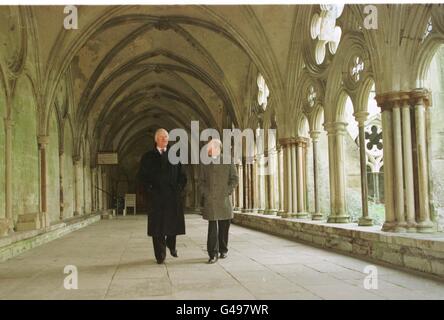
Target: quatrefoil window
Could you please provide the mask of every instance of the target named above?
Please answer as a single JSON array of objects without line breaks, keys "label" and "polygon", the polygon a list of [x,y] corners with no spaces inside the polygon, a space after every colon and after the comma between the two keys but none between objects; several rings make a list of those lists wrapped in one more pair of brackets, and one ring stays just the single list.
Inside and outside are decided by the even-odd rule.
[{"label": "quatrefoil window", "polygon": [[320,5],[321,13],[313,15],[311,23],[311,38],[317,41],[315,52],[315,56],[317,64],[320,64],[324,61],[326,52],[326,46],[327,44],[331,54],[335,54],[341,38],[342,31],[340,27],[336,25],[336,20],[341,16],[344,6],[345,5]]},{"label": "quatrefoil window", "polygon": [[269,90],[264,78],[263,77],[260,73],[257,79],[258,91],[258,102],[259,104],[263,109],[265,111],[268,102]]},{"label": "quatrefoil window", "polygon": [[311,107],[313,107],[315,103],[316,99],[316,93],[313,86],[310,86],[307,99],[310,106]]},{"label": "quatrefoil window", "polygon": [[364,66],[364,61],[358,56],[356,56],[352,61],[352,65],[350,71],[351,76],[354,81],[357,82],[360,80],[360,76],[364,69],[365,65]]}]

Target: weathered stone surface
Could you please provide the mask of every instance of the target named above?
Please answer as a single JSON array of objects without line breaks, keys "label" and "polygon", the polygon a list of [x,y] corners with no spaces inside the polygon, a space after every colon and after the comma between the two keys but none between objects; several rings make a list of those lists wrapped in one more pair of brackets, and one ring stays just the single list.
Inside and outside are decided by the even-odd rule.
[{"label": "weathered stone surface", "polygon": [[[272,220],[267,217],[255,215],[246,215],[242,213],[235,215],[234,222],[240,225],[246,226],[277,235],[283,235],[294,239],[303,241],[368,258],[392,264],[397,266],[433,274],[444,277],[444,273],[442,269],[442,262],[444,258],[444,239],[440,238],[435,235],[422,235],[420,240],[417,235],[409,236],[392,233],[384,233],[378,230],[370,231],[362,231],[357,226],[354,230],[352,225],[334,225],[316,224],[304,221],[291,221],[291,225],[287,220],[283,226],[282,220]],[[264,219],[271,223],[262,223]]]}]

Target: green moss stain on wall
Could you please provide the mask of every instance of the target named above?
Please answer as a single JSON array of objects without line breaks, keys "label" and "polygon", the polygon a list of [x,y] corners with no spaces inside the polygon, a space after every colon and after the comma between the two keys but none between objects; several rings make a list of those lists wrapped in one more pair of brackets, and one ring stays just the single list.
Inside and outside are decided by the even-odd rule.
[{"label": "green moss stain on wall", "polygon": [[13,214],[16,220],[19,214],[39,212],[39,162],[37,140],[37,115],[35,101],[29,83],[25,80],[18,82],[18,86],[16,89],[16,95],[13,101],[13,109],[12,111],[14,123],[12,141],[12,155],[13,159],[12,164]]},{"label": "green moss stain on wall", "polygon": [[5,217],[5,163],[4,158],[5,160],[5,131],[3,118],[5,114],[5,97],[3,91],[0,91],[0,148],[0,218]]},{"label": "green moss stain on wall", "polygon": [[64,196],[64,217],[68,218],[73,216],[74,208],[74,179],[73,156],[73,140],[70,127],[68,122],[66,122],[64,128],[64,176],[63,180]]},{"label": "green moss stain on wall", "polygon": [[48,189],[47,193],[48,211],[50,218],[51,222],[59,220],[60,216],[60,197],[59,174],[59,152],[58,131],[57,120],[55,111],[53,111],[50,119],[49,136],[49,143],[47,147],[47,179]]}]

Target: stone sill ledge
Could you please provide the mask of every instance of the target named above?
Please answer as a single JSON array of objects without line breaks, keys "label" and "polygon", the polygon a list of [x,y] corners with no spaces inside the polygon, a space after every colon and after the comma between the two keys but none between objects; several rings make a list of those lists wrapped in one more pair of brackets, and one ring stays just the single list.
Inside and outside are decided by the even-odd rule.
[{"label": "stone sill ledge", "polygon": [[311,243],[318,246],[389,264],[442,277],[444,277],[444,233],[427,234],[407,233],[397,233],[381,231],[379,226],[361,227],[353,223],[345,224],[333,224],[322,221],[314,221],[306,219],[284,218],[277,216],[235,212],[233,223],[280,236]]},{"label": "stone sill ledge", "polygon": [[100,220],[100,213],[96,213],[86,214],[88,215],[77,216],[58,222],[48,227],[37,230],[23,231],[16,232],[8,236],[0,238],[0,262],[7,260],[20,254],[28,250],[61,237],[71,232],[79,229],[87,225],[91,224]]}]

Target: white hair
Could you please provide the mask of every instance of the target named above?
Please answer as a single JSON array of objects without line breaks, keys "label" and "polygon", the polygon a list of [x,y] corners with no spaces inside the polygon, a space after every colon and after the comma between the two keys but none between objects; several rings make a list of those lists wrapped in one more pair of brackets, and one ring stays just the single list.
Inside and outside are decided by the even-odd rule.
[{"label": "white hair", "polygon": [[157,129],[154,136],[154,140],[157,141],[157,139],[158,135],[162,132],[165,132],[168,136],[168,132],[167,130],[163,128],[158,128],[160,129]]}]

